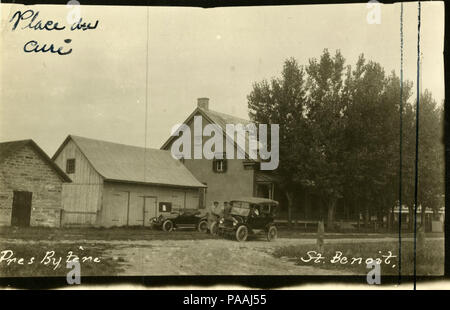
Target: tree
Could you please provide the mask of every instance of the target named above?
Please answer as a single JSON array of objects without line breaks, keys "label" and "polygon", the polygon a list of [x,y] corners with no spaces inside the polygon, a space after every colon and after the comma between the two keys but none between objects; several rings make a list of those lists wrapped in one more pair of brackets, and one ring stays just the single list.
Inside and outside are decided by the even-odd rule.
[{"label": "tree", "polygon": [[305,70],[308,74],[307,83],[308,94],[307,101],[307,121],[312,141],[310,148],[309,158],[308,175],[314,185],[312,189],[321,195],[323,204],[327,206],[327,229],[333,229],[336,209],[338,200],[343,197],[344,170],[344,130],[346,126],[345,105],[343,93],[344,89],[343,75],[345,59],[338,50],[333,57],[326,48],[319,60],[312,58]]},{"label": "tree", "polygon": [[308,140],[305,112],[306,91],[304,84],[304,71],[294,58],[290,58],[284,62],[281,78],[274,78],[269,81],[265,80],[261,82],[254,83],[252,92],[248,95],[248,105],[250,118],[257,124],[279,124],[280,128],[279,146],[280,158],[279,166],[276,173],[285,192],[288,203],[288,220],[291,224],[294,193],[301,187],[303,183],[307,183],[304,173],[304,167],[308,164],[303,161],[307,156],[307,145],[311,144]]},{"label": "tree", "polygon": [[[290,223],[295,193],[302,189],[322,199],[322,205],[327,207],[327,227],[332,230],[339,200],[345,206],[351,205],[358,217],[363,210],[365,225],[372,214],[379,219],[392,212],[399,199],[400,131],[400,92],[402,91],[402,129],[403,151],[402,172],[402,203],[409,207],[410,217],[413,213],[414,199],[415,118],[415,103],[410,103],[413,87],[413,82],[405,81],[400,90],[400,80],[393,70],[388,76],[379,62],[367,61],[362,54],[353,69],[350,65],[346,66],[344,58],[338,50],[332,57],[326,48],[319,59],[312,58],[304,68],[292,58],[285,61],[281,77],[256,83],[248,97],[249,114],[252,120],[260,124],[280,124],[280,165],[276,172],[286,193],[288,204],[288,218]],[[430,92],[426,91],[421,95],[420,114],[419,184],[419,201],[424,212],[426,207],[436,209],[442,205],[444,189],[444,150],[441,142],[443,125],[442,108],[437,105]],[[421,215],[424,223],[425,213]],[[411,219],[410,228],[414,225]]]},{"label": "tree", "polygon": [[419,173],[418,202],[422,208],[421,220],[422,226],[425,222],[425,212],[427,207],[436,212],[439,207],[443,205],[444,181],[444,161],[443,130],[443,112],[442,107],[439,107],[429,91],[425,90],[420,96],[419,127]]}]

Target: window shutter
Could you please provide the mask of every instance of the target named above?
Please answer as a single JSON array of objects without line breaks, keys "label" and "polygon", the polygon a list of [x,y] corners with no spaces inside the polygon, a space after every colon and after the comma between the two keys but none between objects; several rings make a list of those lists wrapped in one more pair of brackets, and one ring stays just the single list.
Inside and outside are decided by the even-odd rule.
[{"label": "window shutter", "polygon": [[216,160],[215,158],[212,162],[213,168],[212,166],[213,172],[217,172],[216,167]]},{"label": "window shutter", "polygon": [[225,159],[221,160],[223,161],[222,168],[223,166],[223,172],[226,172],[227,170],[227,160]]}]

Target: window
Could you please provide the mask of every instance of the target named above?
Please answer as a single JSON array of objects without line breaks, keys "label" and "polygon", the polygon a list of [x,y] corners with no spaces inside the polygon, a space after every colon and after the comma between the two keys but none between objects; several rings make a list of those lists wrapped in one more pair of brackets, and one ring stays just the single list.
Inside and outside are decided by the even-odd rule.
[{"label": "window", "polygon": [[70,174],[75,173],[75,159],[67,159],[66,164],[66,173]]},{"label": "window", "polygon": [[219,172],[223,172],[223,161],[221,160],[217,160],[215,164],[216,171]]},{"label": "window", "polygon": [[213,171],[217,173],[222,173],[226,172],[227,166],[227,164],[226,159],[214,159],[213,162]]},{"label": "window", "polygon": [[170,202],[160,202],[159,205],[159,212],[171,212],[172,210],[172,203]]}]

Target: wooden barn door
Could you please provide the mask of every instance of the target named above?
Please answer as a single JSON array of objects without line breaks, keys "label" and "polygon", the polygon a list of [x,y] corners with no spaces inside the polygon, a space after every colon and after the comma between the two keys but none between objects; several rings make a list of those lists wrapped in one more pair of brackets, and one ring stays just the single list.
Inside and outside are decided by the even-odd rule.
[{"label": "wooden barn door", "polygon": [[31,211],[32,197],[32,193],[24,191],[13,191],[13,199],[11,219],[11,226],[19,226],[23,227],[30,226]]},{"label": "wooden barn door", "polygon": [[109,200],[106,207],[106,218],[107,226],[123,226],[127,225],[127,218],[129,194],[128,192],[120,191],[116,191],[118,192],[113,192],[110,196]]}]

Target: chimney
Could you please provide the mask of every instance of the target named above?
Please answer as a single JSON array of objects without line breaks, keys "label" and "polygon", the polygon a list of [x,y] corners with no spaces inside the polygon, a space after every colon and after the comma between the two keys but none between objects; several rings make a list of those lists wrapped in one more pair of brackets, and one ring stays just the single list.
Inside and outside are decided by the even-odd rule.
[{"label": "chimney", "polygon": [[201,108],[205,110],[208,110],[209,108],[209,98],[204,97],[202,98],[198,98],[197,101],[197,105],[200,109]]}]

